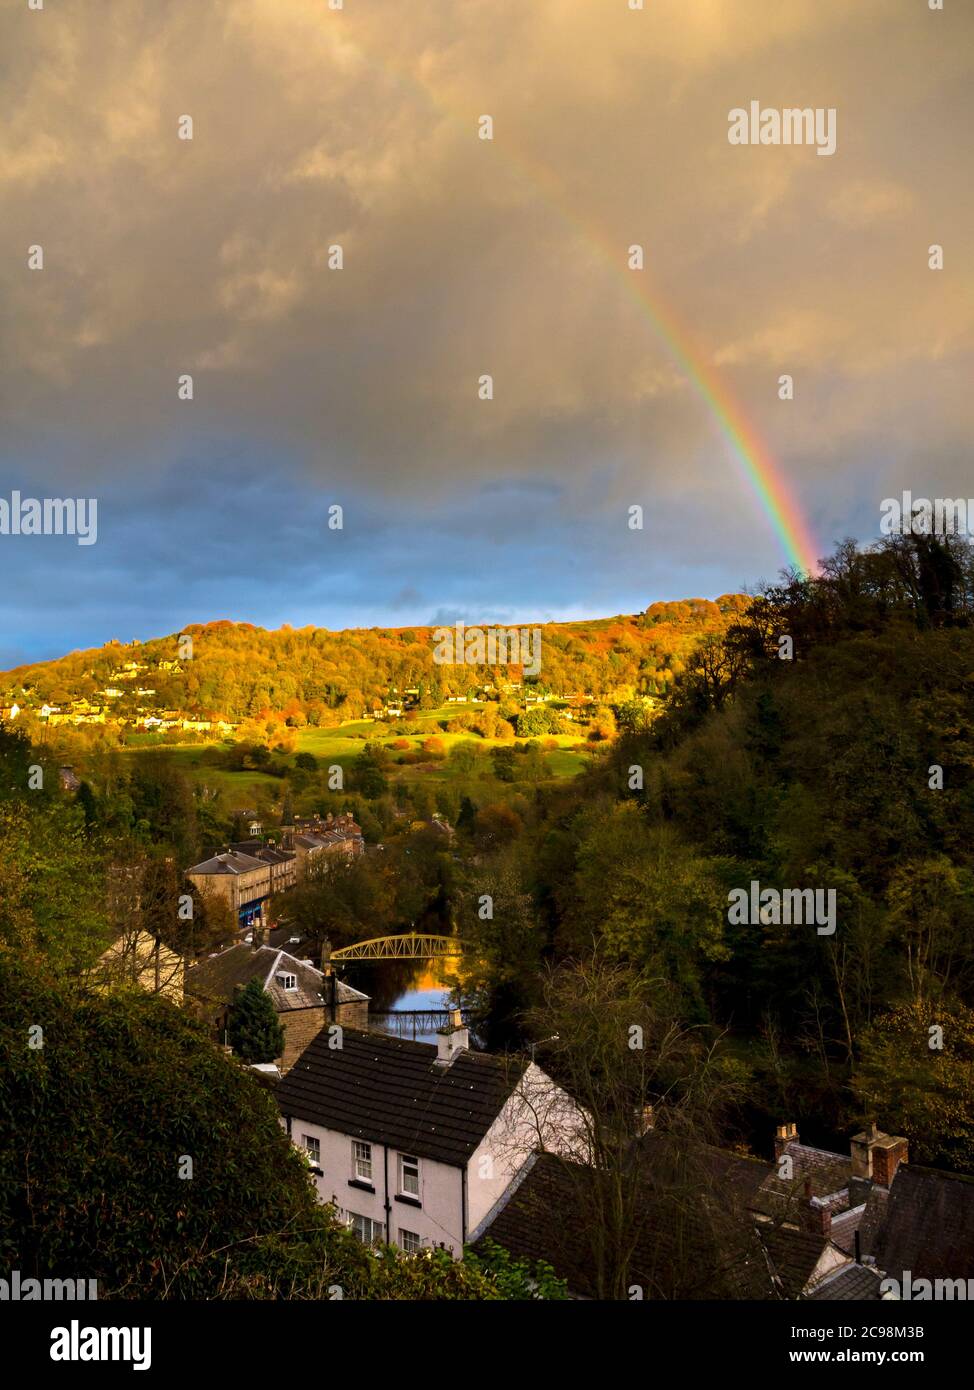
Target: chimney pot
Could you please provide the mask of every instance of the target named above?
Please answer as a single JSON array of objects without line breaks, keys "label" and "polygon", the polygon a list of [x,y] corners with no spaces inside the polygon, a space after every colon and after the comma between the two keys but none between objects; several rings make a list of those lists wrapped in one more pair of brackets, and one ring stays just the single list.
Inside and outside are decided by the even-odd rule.
[{"label": "chimney pot", "polygon": [[774,1143],[774,1156],[776,1161],[780,1159],[785,1152],[789,1143],[799,1143],[797,1124],[790,1122],[777,1126]]},{"label": "chimney pot", "polygon": [[450,1009],[450,1023],[437,1032],[437,1053],[436,1064],[443,1067],[449,1067],[459,1053],[469,1049],[469,1030],[463,1025],[459,1009]]}]

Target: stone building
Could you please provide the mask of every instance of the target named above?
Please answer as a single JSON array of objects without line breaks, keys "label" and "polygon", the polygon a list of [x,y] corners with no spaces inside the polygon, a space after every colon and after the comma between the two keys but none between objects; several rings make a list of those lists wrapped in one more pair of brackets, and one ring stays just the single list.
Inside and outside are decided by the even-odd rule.
[{"label": "stone building", "polygon": [[273,890],[272,864],[254,854],[231,849],[217,854],[186,870],[187,876],[201,893],[221,895],[229,904],[242,930],[255,926],[259,928],[266,926],[266,904]]},{"label": "stone building", "polygon": [[210,1029],[217,1041],[224,1042],[229,1012],[238,991],[254,979],[260,979],[277,1012],[285,1034],[285,1048],[277,1063],[284,1072],[329,1023],[361,1029],[368,1028],[368,996],[280,949],[265,946],[254,949],[243,942],[202,960],[186,971],[184,990],[187,1007]]}]

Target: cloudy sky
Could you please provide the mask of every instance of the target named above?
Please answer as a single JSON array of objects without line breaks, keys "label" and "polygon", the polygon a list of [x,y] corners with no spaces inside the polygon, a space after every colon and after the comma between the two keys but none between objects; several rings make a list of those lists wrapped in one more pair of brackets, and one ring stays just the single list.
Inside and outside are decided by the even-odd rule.
[{"label": "cloudy sky", "polygon": [[[98,541],[0,535],[0,666],[218,618],[332,626],[568,617],[636,611],[657,598],[712,596],[772,577],[788,558],[708,403],[627,281],[626,248],[644,245],[649,292],[689,331],[700,366],[717,377],[761,438],[823,553],[842,535],[874,536],[882,498],[906,488],[933,496],[974,495],[970,465],[974,320],[970,146],[974,100],[974,13],[963,0],[794,0],[647,0],[641,12],[617,0],[377,0],[173,0],[45,0],[41,12],[10,0],[0,17],[0,411],[0,495],[97,497]],[[763,107],[836,108],[837,150],[728,144],[728,112],[755,100]],[[795,400],[778,399],[778,377],[793,374]],[[932,243],[944,246],[944,270],[927,267]],[[28,247],[43,247],[43,270],[28,269]],[[193,401],[177,397],[181,375],[193,376]],[[644,507],[644,530],[627,527],[632,505]],[[481,375],[493,376],[494,399],[478,399]],[[343,530],[328,529],[333,504],[344,508]],[[482,115],[493,117],[493,140],[477,137]],[[332,245],[343,247],[343,269],[328,268]],[[177,138],[185,115],[192,116],[193,140]]]}]

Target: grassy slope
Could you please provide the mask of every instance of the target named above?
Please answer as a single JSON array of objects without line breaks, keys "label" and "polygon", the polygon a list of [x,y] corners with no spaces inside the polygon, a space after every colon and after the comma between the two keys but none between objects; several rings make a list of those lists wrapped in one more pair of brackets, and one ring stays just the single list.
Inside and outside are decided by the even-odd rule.
[{"label": "grassy slope", "polygon": [[[274,754],[275,760],[293,764],[296,752],[311,752],[323,766],[339,763],[346,770],[361,753],[367,739],[384,745],[401,738],[406,739],[412,748],[419,747],[433,731],[447,751],[458,742],[471,741],[484,751],[485,766],[489,767],[488,750],[502,744],[502,740],[482,738],[470,733],[446,733],[428,728],[416,736],[394,734],[386,726],[368,721],[356,721],[331,729],[308,728],[298,732],[295,754]],[[282,788],[281,780],[268,774],[252,771],[228,771],[213,765],[213,754],[221,745],[214,743],[164,744],[156,735],[138,735],[130,742],[129,749],[153,750],[172,759],[176,765],[194,779],[219,788],[232,796],[235,804],[252,804],[261,792],[270,792],[277,800]],[[579,738],[574,735],[557,735],[554,740],[560,747],[544,754],[552,779],[569,778],[579,774],[588,762],[588,755],[574,750]],[[455,780],[458,774],[446,761],[398,766],[394,761],[388,775],[408,781],[424,778],[434,781]],[[453,706],[423,713],[423,723],[454,717],[460,712],[478,707],[469,705],[458,708]],[[394,760],[398,753],[389,750]]]}]

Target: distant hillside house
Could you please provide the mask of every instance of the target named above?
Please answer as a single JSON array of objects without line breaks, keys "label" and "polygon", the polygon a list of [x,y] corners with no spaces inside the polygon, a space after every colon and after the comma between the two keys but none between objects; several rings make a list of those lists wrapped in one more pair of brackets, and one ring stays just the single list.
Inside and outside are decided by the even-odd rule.
[{"label": "distant hillside house", "polygon": [[330,1022],[363,1029],[367,1028],[369,997],[282,950],[263,945],[255,950],[246,944],[239,944],[198,962],[185,973],[185,993],[190,1009],[212,1032],[217,1041],[224,1041],[229,1011],[237,992],[253,979],[260,979],[278,1014],[285,1036],[284,1052],[277,1062],[285,1072]]},{"label": "distant hillside house", "polygon": [[[330,1046],[327,1034],[320,1033],[295,1063],[275,1092],[283,1123],[294,1144],[309,1155],[318,1193],[366,1243],[387,1242],[410,1252],[441,1245],[459,1259],[468,1236],[508,1188],[536,1141],[538,1110],[552,1118],[571,1108],[558,1105],[564,1094],[533,1062],[469,1051],[469,1036],[456,1013],[449,1027],[440,1031],[436,1046],[350,1029],[344,1030],[340,1047]],[[557,1122],[553,1119],[549,1139],[557,1141]]]}]

